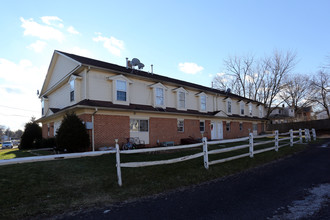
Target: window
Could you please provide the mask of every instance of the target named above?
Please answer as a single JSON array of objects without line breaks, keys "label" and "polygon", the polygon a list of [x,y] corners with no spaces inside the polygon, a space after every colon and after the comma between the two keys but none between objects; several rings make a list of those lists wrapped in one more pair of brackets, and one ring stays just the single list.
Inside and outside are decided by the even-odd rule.
[{"label": "window", "polygon": [[116,100],[119,101],[126,101],[127,99],[127,90],[126,81],[118,80],[116,80],[116,98],[117,96]]},{"label": "window", "polygon": [[162,88],[156,88],[156,105],[159,106],[163,106],[164,104],[164,89]]},{"label": "window", "polygon": [[133,132],[148,132],[148,120],[136,119],[130,119],[130,131]]},{"label": "window", "polygon": [[200,121],[200,131],[202,134],[205,130],[205,121]]},{"label": "window", "polygon": [[179,108],[181,109],[185,109],[185,92],[180,92],[178,93],[179,101]]},{"label": "window", "polygon": [[249,114],[251,117],[253,113],[252,112],[252,104],[249,104]]},{"label": "window", "polygon": [[258,128],[257,124],[253,124],[253,131],[257,131],[258,129]]},{"label": "window", "polygon": [[259,106],[259,117],[262,118],[263,116],[263,110],[262,106]]},{"label": "window", "polygon": [[226,131],[228,131],[229,133],[230,129],[230,122],[226,122]]},{"label": "window", "polygon": [[232,110],[231,112],[232,109],[231,108],[231,102],[229,99],[227,102],[227,113],[231,114]]},{"label": "window", "polygon": [[239,126],[240,131],[244,130],[243,129],[243,123],[240,123]]},{"label": "window", "polygon": [[43,97],[41,102],[42,110],[42,117],[45,113],[45,109],[44,111],[45,105],[45,101]]},{"label": "window", "polygon": [[75,83],[74,79],[71,79],[70,82],[70,100],[71,102],[74,101],[74,97]]},{"label": "window", "polygon": [[244,102],[241,102],[240,105],[240,111],[241,115],[244,115]]},{"label": "window", "polygon": [[206,95],[201,95],[200,98],[200,103],[201,105],[200,104],[201,111],[206,111]]},{"label": "window", "polygon": [[184,132],[184,120],[182,119],[178,119],[177,124],[178,133],[179,132]]}]

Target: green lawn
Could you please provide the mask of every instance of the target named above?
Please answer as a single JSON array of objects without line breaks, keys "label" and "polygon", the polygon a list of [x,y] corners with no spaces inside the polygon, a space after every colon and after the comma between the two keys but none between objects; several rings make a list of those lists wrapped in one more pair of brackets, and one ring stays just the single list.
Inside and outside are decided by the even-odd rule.
[{"label": "green lawn", "polygon": [[[54,161],[1,166],[0,179],[0,219],[16,219],[37,216],[44,217],[67,211],[95,206],[104,206],[130,199],[151,195],[178,188],[209,181],[263,164],[306,149],[308,145],[296,145],[292,147],[282,147],[277,153],[273,151],[255,155],[253,159],[249,157],[211,166],[207,171],[203,165],[203,157],[179,163],[167,165],[137,168],[122,168],[123,187],[118,186],[114,154],[92,157]],[[200,149],[150,154],[121,155],[122,162],[133,161],[161,160],[179,157],[201,151]],[[217,159],[247,152],[248,148],[219,155],[210,155],[210,160]],[[21,152],[13,150],[3,154],[8,157],[12,154],[16,157],[23,156],[29,152]],[[209,148],[220,148],[215,145]]]},{"label": "green lawn", "polygon": [[50,151],[44,151],[36,150],[38,151],[24,150],[19,150],[18,148],[14,148],[12,149],[1,149],[0,152],[0,160],[7,159],[19,158],[23,157],[27,157],[39,155],[49,155],[54,153]]}]

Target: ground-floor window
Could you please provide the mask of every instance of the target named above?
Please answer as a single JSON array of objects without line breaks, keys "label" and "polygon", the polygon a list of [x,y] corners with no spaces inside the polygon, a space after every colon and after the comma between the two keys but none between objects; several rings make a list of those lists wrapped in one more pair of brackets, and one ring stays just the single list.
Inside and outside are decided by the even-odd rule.
[{"label": "ground-floor window", "polygon": [[184,120],[182,119],[178,119],[177,124],[177,128],[178,132],[184,132]]},{"label": "ground-floor window", "polygon": [[241,132],[243,129],[243,123],[239,123],[239,128]]},{"label": "ground-floor window", "polygon": [[258,128],[257,124],[253,124],[253,130],[256,131],[258,130]]},{"label": "ground-floor window", "polygon": [[130,131],[133,132],[131,131],[142,132],[148,132],[149,127],[149,123],[148,120],[142,119],[130,119]]},{"label": "ground-floor window", "polygon": [[202,134],[205,130],[205,121],[200,121],[200,132],[202,132]]},{"label": "ground-floor window", "polygon": [[229,133],[230,129],[230,122],[226,122],[226,131],[228,131]]}]

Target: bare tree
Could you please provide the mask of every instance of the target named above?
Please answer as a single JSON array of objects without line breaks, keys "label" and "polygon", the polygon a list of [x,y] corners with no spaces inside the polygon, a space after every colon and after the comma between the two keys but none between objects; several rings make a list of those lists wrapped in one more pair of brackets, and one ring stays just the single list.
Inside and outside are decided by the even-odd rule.
[{"label": "bare tree", "polygon": [[301,75],[295,74],[297,75],[291,75],[287,77],[284,81],[284,84],[282,89],[279,94],[280,98],[289,106],[294,108],[295,112],[298,113],[299,109],[302,107],[306,107],[312,103],[309,97],[310,92],[311,94],[310,79],[308,75]]},{"label": "bare tree", "polygon": [[290,51],[283,53],[275,50],[272,55],[261,60],[257,60],[252,56],[238,57],[236,56],[227,58],[224,62],[226,73],[220,76],[216,76],[213,80],[214,87],[220,89],[231,88],[233,93],[261,102],[267,107],[267,118],[272,110],[272,108],[275,103],[278,105],[281,103],[276,100],[277,96],[283,87],[283,80],[285,76],[292,72],[295,65],[296,54]]},{"label": "bare tree", "polygon": [[324,71],[324,70],[320,70],[317,75],[313,77],[313,78],[310,85],[312,90],[310,98],[320,109],[326,112],[328,116],[329,120],[330,118],[330,110],[329,112],[330,104],[330,79],[329,81],[330,74]]}]

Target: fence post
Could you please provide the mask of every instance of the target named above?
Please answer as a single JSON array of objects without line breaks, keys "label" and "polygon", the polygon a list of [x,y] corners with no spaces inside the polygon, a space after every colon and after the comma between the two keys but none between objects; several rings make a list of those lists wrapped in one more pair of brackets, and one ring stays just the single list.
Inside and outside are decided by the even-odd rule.
[{"label": "fence post", "polygon": [[208,152],[207,138],[205,137],[203,137],[203,145],[204,161],[204,166],[207,170],[209,167]]},{"label": "fence post", "polygon": [[278,152],[279,142],[279,135],[278,137],[279,133],[278,130],[275,130],[275,151]]},{"label": "fence post", "polygon": [[308,135],[308,140],[310,143],[311,140],[310,131],[311,130],[307,129]]},{"label": "fence post", "polygon": [[254,151],[253,146],[253,133],[249,133],[249,146],[250,144],[249,148],[250,158],[253,158],[254,156],[254,154],[253,149]]},{"label": "fence post", "polygon": [[293,144],[293,130],[291,129],[289,130],[290,134],[290,145],[292,148]]},{"label": "fence post", "polygon": [[313,140],[316,141],[316,132],[314,128],[312,128]]},{"label": "fence post", "polygon": [[302,129],[299,129],[299,137],[300,143],[303,143],[302,136]]},{"label": "fence post", "polygon": [[307,128],[306,130],[305,128],[305,142],[308,142],[308,133],[309,133]]},{"label": "fence post", "polygon": [[121,168],[120,163],[120,151],[118,141],[118,139],[115,139],[116,145],[115,143],[116,149],[116,164],[117,168],[118,184],[120,186],[122,186]]}]

